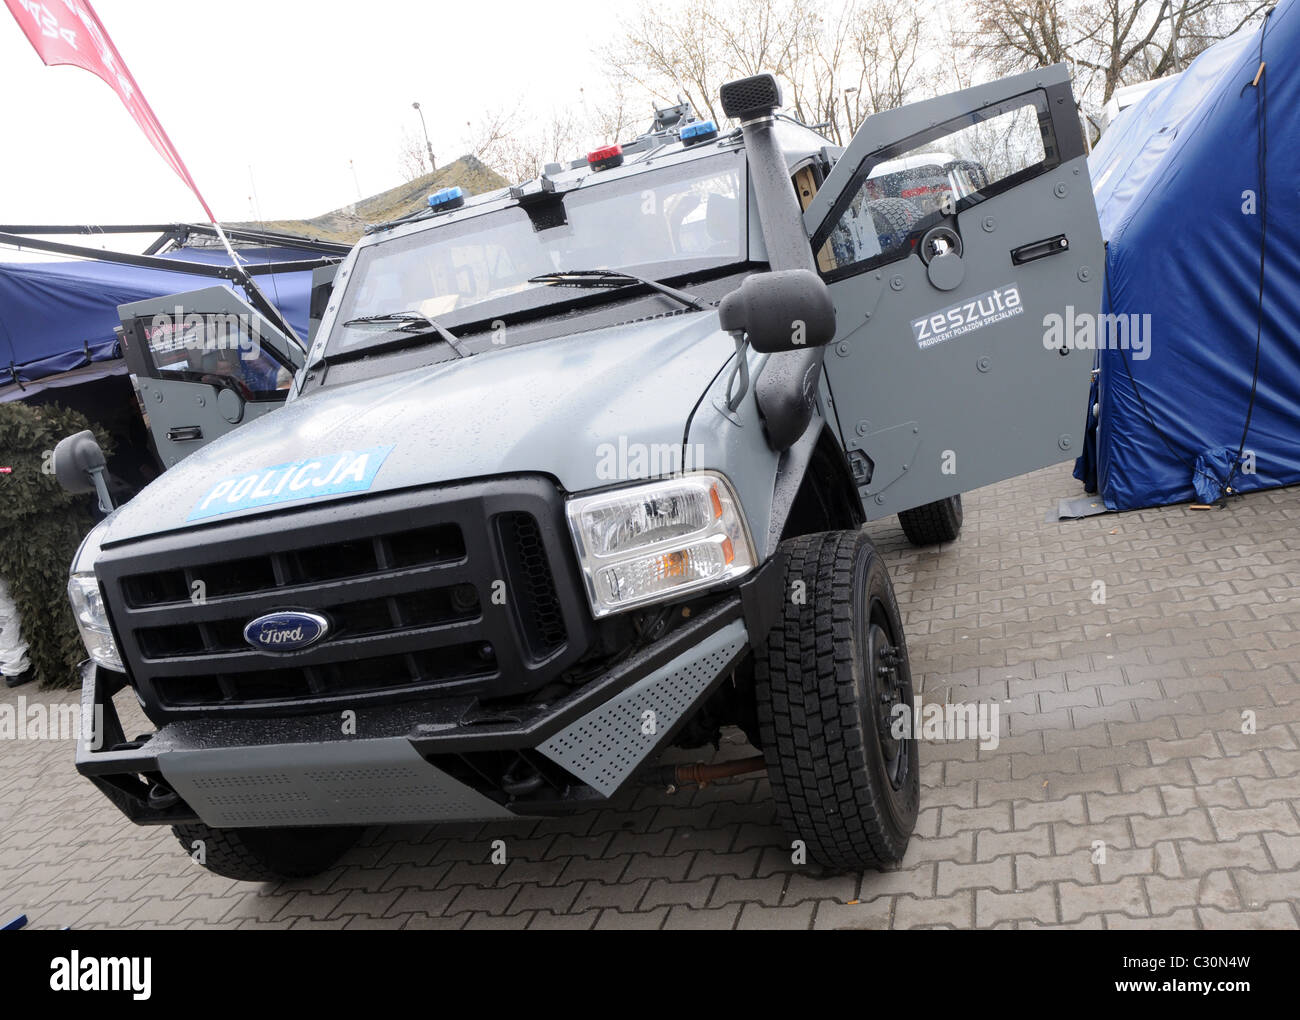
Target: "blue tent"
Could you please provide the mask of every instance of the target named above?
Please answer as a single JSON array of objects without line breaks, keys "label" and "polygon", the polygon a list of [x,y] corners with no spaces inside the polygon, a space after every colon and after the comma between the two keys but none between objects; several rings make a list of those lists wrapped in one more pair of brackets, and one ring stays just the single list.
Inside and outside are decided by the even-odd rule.
[{"label": "blue tent", "polygon": [[[118,304],[219,285],[241,294],[242,289],[213,277],[187,274],[185,263],[229,264],[228,254],[218,248],[181,248],[158,257],[178,263],[174,271],[87,260],[37,263],[0,263],[0,386],[13,383],[16,378],[27,385],[60,373],[121,358],[114,336]],[[255,275],[259,288],[281,311],[302,338],[308,334],[311,271]],[[320,253],[284,247],[239,248],[239,254],[251,264],[319,259]],[[111,370],[126,371],[119,359]]]},{"label": "blue tent", "polygon": [[[1300,0],[1283,0],[1261,28],[1244,31],[1211,47],[1177,77],[1156,87],[1106,131],[1089,163],[1107,251],[1104,312],[1125,317],[1110,330],[1111,345],[1098,345],[1095,377],[1089,402],[1089,437],[1074,473],[1113,510],[1220,498],[1226,486],[1241,492],[1300,482],[1300,192],[1290,179],[1300,160],[1300,77],[1291,58],[1300,51]],[[1261,60],[1268,66],[1256,86]]]}]

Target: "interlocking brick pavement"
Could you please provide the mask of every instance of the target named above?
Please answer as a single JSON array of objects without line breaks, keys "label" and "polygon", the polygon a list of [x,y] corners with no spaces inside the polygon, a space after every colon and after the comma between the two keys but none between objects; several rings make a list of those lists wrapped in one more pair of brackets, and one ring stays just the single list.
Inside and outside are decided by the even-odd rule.
[{"label": "interlocking brick pavement", "polygon": [[[1295,927],[1300,923],[1300,604],[1293,580],[1300,572],[1300,489],[1251,494],[1219,512],[1178,507],[1047,524],[1045,512],[1078,488],[1064,465],[966,495],[965,530],[956,544],[913,550],[892,519],[868,526],[890,567],[905,616],[915,680],[927,701],[997,701],[1001,710],[1001,743],[987,750],[970,741],[922,744],[922,808],[915,837],[899,869],[829,877],[790,861],[789,843],[775,823],[766,779],[745,778],[671,796],[649,789],[630,792],[607,810],[547,821],[432,828],[394,826],[370,831],[340,865],[313,879],[260,886],[216,878],[189,861],[166,829],[134,828],[73,768],[71,746],[55,741],[0,740],[0,918],[26,911],[35,927],[294,928],[835,928],[932,926],[1160,928]],[[728,733],[721,756],[752,754],[738,733]],[[508,864],[490,864],[490,843],[506,840]],[[0,694],[4,701],[50,697],[26,687]],[[1094,603],[1095,581],[1105,582],[1105,604]],[[1244,712],[1253,713],[1254,732],[1242,732]],[[137,711],[126,729],[146,728]]]}]

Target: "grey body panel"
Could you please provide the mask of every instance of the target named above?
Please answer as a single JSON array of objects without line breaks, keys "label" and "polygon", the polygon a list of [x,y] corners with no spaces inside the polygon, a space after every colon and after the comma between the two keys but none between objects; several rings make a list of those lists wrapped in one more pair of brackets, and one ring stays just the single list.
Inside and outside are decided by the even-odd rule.
[{"label": "grey body panel", "polygon": [[[756,399],[757,383],[773,363],[773,356],[758,354],[746,348],[751,380],[750,389],[734,411],[727,408],[727,386],[732,363],[713,380],[690,420],[687,435],[687,449],[695,466],[715,466],[728,475],[741,500],[760,562],[776,552],[778,529],[773,533],[774,492],[781,455],[773,451],[766,438]],[[822,423],[816,415],[807,433],[815,433]]]},{"label": "grey body panel", "polygon": [[727,666],[749,642],[744,622],[736,621],[707,637],[692,648],[582,717],[540,745],[539,751],[607,797],[613,794],[690,713]]},{"label": "grey body panel", "polygon": [[205,823],[216,828],[353,825],[485,820],[518,817],[509,811],[424,761],[404,737],[388,737],[320,743],[170,751],[159,755],[158,764],[164,778]]},{"label": "grey body panel", "polygon": [[[158,478],[115,515],[103,538],[104,545],[188,527],[188,514],[220,479],[243,475],[304,458],[389,444],[393,446],[365,494],[515,472],[548,473],[568,492],[607,486],[627,479],[605,477],[609,451],[601,445],[635,444],[680,450],[688,420],[706,386],[736,352],[733,340],[719,330],[716,311],[676,315],[482,354],[404,373],[316,391],[200,450]],[[223,521],[344,496],[324,496],[224,514]],[[692,464],[723,469],[722,464]]]},{"label": "grey body panel", "polygon": [[[959,282],[933,275],[916,253],[831,283],[838,319],[837,335],[824,360],[840,429],[848,450],[863,450],[875,465],[871,481],[859,490],[868,519],[876,519],[1078,456],[1081,448],[1091,361],[1086,350],[1062,354],[1044,346],[1045,317],[1072,307],[1081,313],[1099,311],[1103,250],[1082,144],[1076,156],[1062,148],[1062,163],[958,213],[956,221],[963,244]],[[1058,65],[873,116],[864,124],[810,205],[804,218],[812,237],[865,160],[874,153],[944,121],[1043,86],[1068,87],[1068,73]],[[969,304],[1010,284],[1019,291],[1024,312],[923,348],[913,334],[916,320]],[[1068,237],[1069,249],[1019,266],[1012,263],[1011,251],[1058,234]],[[1052,104],[1053,122],[1060,134],[1079,129],[1072,104],[1067,111]]]}]

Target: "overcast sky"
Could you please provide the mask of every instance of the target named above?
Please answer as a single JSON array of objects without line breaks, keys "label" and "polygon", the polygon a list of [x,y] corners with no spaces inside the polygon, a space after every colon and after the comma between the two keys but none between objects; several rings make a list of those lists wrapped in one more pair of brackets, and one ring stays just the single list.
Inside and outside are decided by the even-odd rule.
[{"label": "overcast sky", "polygon": [[[398,154],[404,129],[420,130],[412,101],[422,102],[439,165],[463,152],[468,119],[521,98],[544,109],[577,101],[580,89],[603,91],[604,81],[590,47],[615,29],[618,3],[587,0],[437,4],[412,0],[94,0],[95,9],[218,218],[250,220],[254,182],[262,219],[311,217],[356,199],[401,183]],[[90,73],[69,66],[45,68],[6,8],[0,10],[0,223],[115,223],[204,219],[197,202],[145,139],[113,91]]]}]

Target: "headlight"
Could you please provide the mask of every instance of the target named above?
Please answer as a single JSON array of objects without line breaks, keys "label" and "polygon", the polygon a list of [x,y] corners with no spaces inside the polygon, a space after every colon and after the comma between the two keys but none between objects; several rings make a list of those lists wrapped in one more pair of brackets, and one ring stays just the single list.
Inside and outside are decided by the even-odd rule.
[{"label": "headlight", "polygon": [[567,516],[594,615],[599,617],[644,604],[662,601],[742,576],[755,567],[755,550],[736,494],[723,474],[705,471],[654,483],[572,498],[567,505]]},{"label": "headlight", "polygon": [[90,658],[99,665],[121,672],[125,672],[121,657],[112,635],[107,614],[98,583],[93,572],[71,574],[68,586],[68,595],[83,642]]}]

